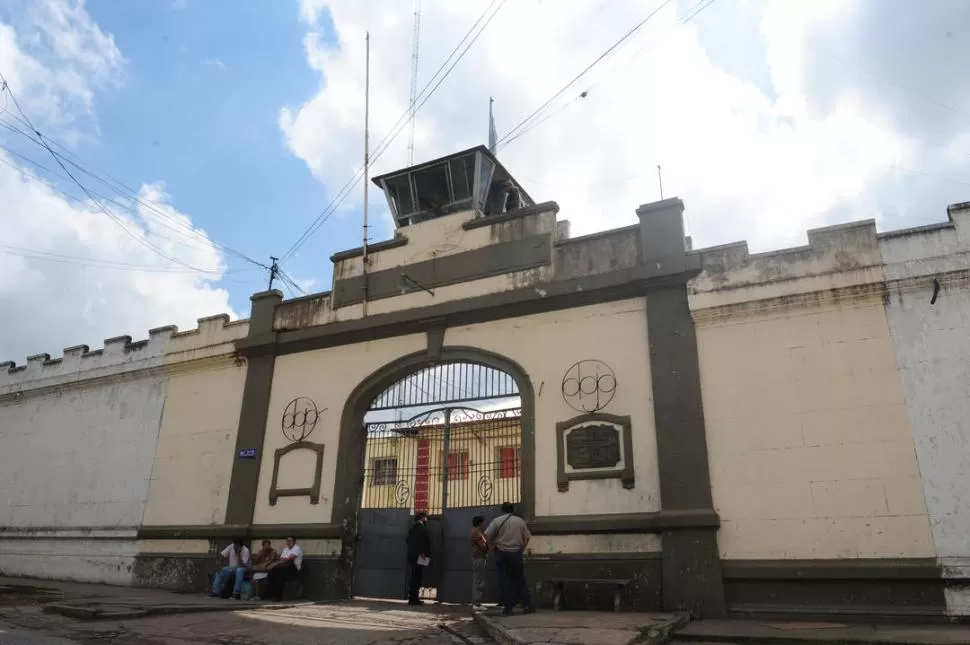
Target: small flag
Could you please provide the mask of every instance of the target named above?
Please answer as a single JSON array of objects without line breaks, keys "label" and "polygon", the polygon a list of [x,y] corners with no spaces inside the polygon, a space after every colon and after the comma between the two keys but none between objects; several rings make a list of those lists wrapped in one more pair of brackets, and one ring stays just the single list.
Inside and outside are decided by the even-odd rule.
[{"label": "small flag", "polygon": [[494,99],[490,97],[489,110],[489,123],[488,146],[489,150],[493,155],[496,154],[497,140],[497,134],[493,115],[492,106]]}]

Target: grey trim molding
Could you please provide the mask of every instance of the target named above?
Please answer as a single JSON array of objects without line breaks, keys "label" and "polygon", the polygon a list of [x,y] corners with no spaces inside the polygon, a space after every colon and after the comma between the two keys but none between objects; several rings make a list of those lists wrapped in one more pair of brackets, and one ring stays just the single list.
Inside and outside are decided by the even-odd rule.
[{"label": "grey trim molding", "polygon": [[344,529],[338,524],[279,524],[275,525],[207,525],[185,526],[146,526],[138,529],[137,539],[202,539],[229,538],[256,539],[293,536],[299,539],[334,539],[342,537]]},{"label": "grey trim molding", "polygon": [[530,206],[524,207],[517,209],[498,215],[494,215],[478,217],[467,222],[461,226],[466,230],[471,230],[515,220],[523,217],[547,212],[558,213],[560,208],[557,202],[553,201],[548,201]]},{"label": "grey trim molding", "polygon": [[[398,232],[392,239],[368,245],[367,249],[369,254],[400,247],[407,245],[409,241],[407,237]],[[329,259],[334,263],[345,260],[363,256],[363,247],[355,248],[335,253]]]},{"label": "grey trim molding", "polygon": [[[311,504],[319,504],[323,460],[325,445],[306,441],[298,441],[276,450],[274,454],[274,467],[269,494],[269,505],[275,506],[279,497],[288,497],[309,496]],[[300,488],[282,489],[278,488],[278,478],[282,456],[297,450],[309,450],[316,453],[313,485],[308,488]]]},{"label": "grey trim molding", "polygon": [[[681,287],[698,272],[693,269],[682,274],[648,277],[641,266],[572,279],[537,283],[528,287],[356,319],[335,322],[297,330],[254,334],[236,342],[237,352],[246,357],[264,354],[282,355],[416,333],[424,333],[430,324],[453,327],[565,309],[642,296],[652,290],[677,285]],[[537,295],[537,287],[545,295]]]},{"label": "grey trim molding", "polygon": [[439,327],[433,327],[428,330],[426,335],[427,345],[427,358],[430,363],[435,363],[439,361],[446,331],[445,327],[441,326]]},{"label": "grey trim molding", "polygon": [[883,559],[865,558],[843,559],[744,560],[724,560],[722,564],[725,578],[735,579],[762,580],[792,579],[807,580],[880,580],[893,579],[906,580],[943,578],[942,568],[935,558],[889,558]]},{"label": "grey trim molding", "polygon": [[234,525],[225,524],[221,525],[199,525],[143,526],[137,530],[137,539],[204,539],[245,537],[249,528],[247,525]]},{"label": "grey trim molding", "polygon": [[716,530],[720,525],[719,516],[711,509],[687,509],[689,510],[620,514],[544,516],[536,517],[529,522],[530,533],[541,535],[596,534],[605,533],[657,533],[696,529],[709,529]]},{"label": "grey trim molding", "polygon": [[[253,357],[248,360],[230,481],[225,521],[229,525],[247,525],[252,524],[257,496],[261,459],[242,459],[238,457],[240,450],[256,448],[258,458],[263,447],[276,358],[271,354]],[[275,290],[255,294],[251,297],[252,305],[249,332],[250,338],[272,333],[276,309],[282,300],[283,294]]]},{"label": "grey trim molding", "polygon": [[552,237],[549,233],[534,235],[512,241],[489,245],[474,249],[361,275],[335,280],[333,288],[333,307],[337,308],[363,302],[365,294],[370,301],[398,296],[405,292],[417,291],[421,288],[432,289],[549,265],[551,261]]},{"label": "grey trim molding", "polygon": [[888,558],[882,559],[808,560],[726,560],[722,562],[728,608],[732,616],[750,618],[814,620],[836,619],[844,621],[860,620],[869,622],[898,620],[932,622],[948,620],[945,592],[947,584],[935,559]]},{"label": "grey trim molding", "polygon": [[[632,421],[630,416],[620,416],[599,412],[577,416],[556,424],[557,442],[557,485],[560,492],[568,491],[570,481],[620,478],[625,489],[632,489],[635,485],[635,476],[632,443]],[[620,440],[623,450],[622,467],[609,469],[595,469],[566,472],[566,462],[568,457],[565,445],[567,432],[579,425],[595,421],[602,421],[613,426],[619,426]]]},{"label": "grey trim molding", "polygon": [[[651,291],[646,298],[647,330],[662,511],[713,509],[695,327],[688,303],[686,282]],[[717,618],[727,615],[716,528],[700,527],[683,530],[663,530],[662,535],[663,553],[663,606],[665,611],[687,611],[696,617]],[[640,222],[640,263],[647,276],[677,275],[700,269],[700,258],[687,253],[683,224],[683,201],[673,198],[641,206],[637,211]]]}]

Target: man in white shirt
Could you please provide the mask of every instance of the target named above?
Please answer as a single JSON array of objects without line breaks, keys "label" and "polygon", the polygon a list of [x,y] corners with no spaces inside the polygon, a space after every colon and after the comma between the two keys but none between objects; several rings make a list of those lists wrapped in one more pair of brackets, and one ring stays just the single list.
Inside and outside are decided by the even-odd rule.
[{"label": "man in white shirt", "polygon": [[492,521],[485,531],[485,537],[489,545],[494,545],[496,568],[499,580],[499,588],[504,615],[511,615],[515,605],[521,603],[525,613],[534,613],[535,610],[531,603],[529,587],[525,577],[523,555],[531,539],[531,534],[525,521],[514,513],[514,505],[506,501],[502,506],[502,515]]},{"label": "man in white shirt", "polygon": [[289,536],[285,540],[286,545],[278,562],[269,569],[266,587],[266,592],[268,599],[279,602],[282,598],[284,584],[287,579],[298,575],[302,567],[303,559],[302,549],[296,543],[295,537]]},{"label": "man in white shirt", "polygon": [[229,566],[223,566],[214,577],[211,592],[211,596],[220,596],[224,585],[228,576],[235,575],[235,581],[232,596],[235,600],[240,598],[246,572],[249,570],[250,560],[250,551],[242,539],[235,539],[232,545],[226,547],[219,555],[219,564]]}]

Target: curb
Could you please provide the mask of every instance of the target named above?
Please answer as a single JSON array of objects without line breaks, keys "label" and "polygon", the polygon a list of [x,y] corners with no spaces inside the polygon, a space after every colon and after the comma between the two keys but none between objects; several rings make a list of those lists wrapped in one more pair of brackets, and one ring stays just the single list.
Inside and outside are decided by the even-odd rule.
[{"label": "curb", "polygon": [[[690,623],[690,616],[686,613],[676,613],[674,620],[647,629],[634,641],[639,645],[660,645],[670,642],[674,633]],[[525,645],[525,642],[518,639],[508,629],[491,618],[485,613],[473,613],[473,620],[491,638],[499,645]]]},{"label": "curb", "polygon": [[206,605],[161,605],[149,606],[114,604],[107,602],[87,606],[68,603],[53,603],[42,606],[42,612],[59,615],[79,620],[92,621],[114,619],[123,620],[168,615],[242,611],[274,611],[321,604],[331,604],[331,601],[305,601],[286,603],[229,603]]},{"label": "curb", "polygon": [[673,634],[689,624],[691,620],[689,613],[683,612],[675,612],[673,620],[662,624],[658,626],[649,628],[646,633],[639,642],[648,645],[660,645],[670,642],[673,638]]},{"label": "curb", "polygon": [[511,632],[506,628],[490,618],[483,612],[473,613],[473,620],[483,631],[499,645],[521,645],[521,642],[513,636]]}]

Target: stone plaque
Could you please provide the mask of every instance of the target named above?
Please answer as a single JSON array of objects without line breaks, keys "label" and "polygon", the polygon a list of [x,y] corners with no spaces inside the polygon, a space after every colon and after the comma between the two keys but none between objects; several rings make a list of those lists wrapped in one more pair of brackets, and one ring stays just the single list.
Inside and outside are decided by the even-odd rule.
[{"label": "stone plaque", "polygon": [[604,424],[584,426],[571,430],[566,437],[566,460],[570,467],[578,469],[615,468],[621,461],[621,436],[620,429],[612,425]]}]

